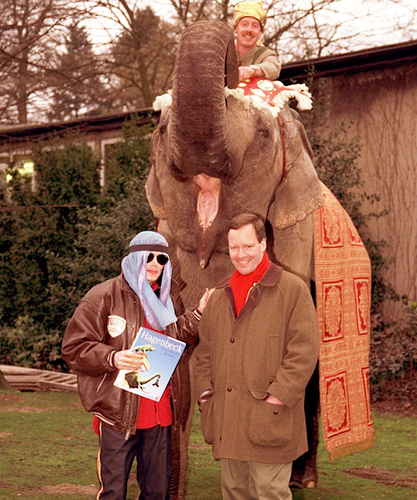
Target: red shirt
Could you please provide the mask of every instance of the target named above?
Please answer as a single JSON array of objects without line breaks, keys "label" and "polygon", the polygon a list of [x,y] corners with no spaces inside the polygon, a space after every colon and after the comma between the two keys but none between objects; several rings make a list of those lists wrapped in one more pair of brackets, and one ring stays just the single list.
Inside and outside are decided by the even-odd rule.
[{"label": "red shirt", "polygon": [[[151,428],[157,425],[161,425],[163,427],[170,426],[173,421],[173,413],[171,405],[171,393],[169,385],[167,386],[159,402],[154,401],[144,397],[140,397],[140,404],[137,425],[137,429],[146,429]],[[145,318],[145,327],[150,329],[150,327]]]},{"label": "red shirt", "polygon": [[[173,413],[171,403],[171,393],[169,384],[158,403],[145,397],[141,397],[137,425],[137,429],[144,429],[151,428],[157,425],[164,427],[172,425],[173,419]],[[99,421],[97,417],[94,417],[93,422],[93,427],[96,434],[98,434]],[[145,327],[150,329],[150,327],[145,317]]]},{"label": "red shirt", "polygon": [[173,414],[171,404],[171,396],[170,387],[168,386],[164,392],[159,402],[153,401],[144,397],[141,397],[137,426],[138,429],[145,429],[160,425],[164,427],[171,425],[173,420]]}]

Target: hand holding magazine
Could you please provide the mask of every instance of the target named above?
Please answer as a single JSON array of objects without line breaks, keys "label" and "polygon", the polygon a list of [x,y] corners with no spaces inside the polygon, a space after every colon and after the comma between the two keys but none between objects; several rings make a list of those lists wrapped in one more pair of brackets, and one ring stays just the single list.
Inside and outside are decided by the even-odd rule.
[{"label": "hand holding magazine", "polygon": [[131,350],[135,352],[141,352],[146,353],[148,362],[147,365],[148,371],[138,371],[120,370],[118,375],[114,383],[115,386],[154,401],[159,401],[187,345],[183,342],[168,336],[143,327],[141,327],[132,345]]}]

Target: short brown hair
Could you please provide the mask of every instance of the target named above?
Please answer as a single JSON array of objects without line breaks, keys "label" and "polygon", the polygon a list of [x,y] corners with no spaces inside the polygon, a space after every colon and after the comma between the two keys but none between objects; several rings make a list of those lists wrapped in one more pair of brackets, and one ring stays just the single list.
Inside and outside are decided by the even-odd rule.
[{"label": "short brown hair", "polygon": [[257,215],[249,213],[243,213],[236,216],[230,221],[229,225],[228,230],[235,230],[239,229],[244,226],[249,224],[253,225],[259,243],[266,238],[266,232],[264,223]]}]

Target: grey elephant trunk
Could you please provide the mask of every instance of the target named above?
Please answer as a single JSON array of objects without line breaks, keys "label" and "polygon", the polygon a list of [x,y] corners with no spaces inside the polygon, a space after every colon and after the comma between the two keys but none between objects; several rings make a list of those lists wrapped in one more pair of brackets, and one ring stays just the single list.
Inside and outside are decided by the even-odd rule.
[{"label": "grey elephant trunk", "polygon": [[171,131],[172,136],[171,165],[172,173],[178,180],[183,181],[201,174],[221,179],[224,183],[229,183],[238,171],[229,155],[226,141],[225,126],[226,103],[224,93],[225,84],[232,89],[238,85],[238,66],[232,30],[227,24],[217,21],[202,21],[190,25],[184,32],[178,50],[173,86],[173,97]]}]

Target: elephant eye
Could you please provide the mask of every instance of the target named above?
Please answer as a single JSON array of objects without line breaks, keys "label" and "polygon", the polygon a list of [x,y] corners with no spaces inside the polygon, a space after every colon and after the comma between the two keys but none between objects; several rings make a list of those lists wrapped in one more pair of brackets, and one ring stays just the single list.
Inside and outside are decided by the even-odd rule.
[{"label": "elephant eye", "polygon": [[162,135],[165,133],[167,126],[166,128],[166,124],[162,124],[164,125],[160,125],[158,128],[159,133]]},{"label": "elephant eye", "polygon": [[270,135],[270,133],[268,129],[266,129],[262,128],[264,129],[259,129],[259,134],[265,138],[268,138]]}]

